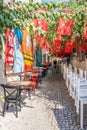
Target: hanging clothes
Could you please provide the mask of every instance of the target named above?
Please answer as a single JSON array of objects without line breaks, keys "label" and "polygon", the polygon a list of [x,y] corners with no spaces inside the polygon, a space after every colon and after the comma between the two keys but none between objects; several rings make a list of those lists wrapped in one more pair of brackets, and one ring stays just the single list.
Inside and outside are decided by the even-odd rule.
[{"label": "hanging clothes", "polygon": [[21,45],[19,43],[18,36],[16,34],[14,37],[14,73],[17,73],[25,71],[24,70],[24,60],[21,50]]},{"label": "hanging clothes", "polygon": [[17,35],[19,43],[22,42],[23,35],[21,30],[17,29],[14,29],[14,34]]},{"label": "hanging clothes", "polygon": [[6,44],[5,48],[6,46],[5,51],[6,49],[5,53],[6,51],[6,65],[8,65],[13,66],[14,62],[14,34],[13,30],[7,29],[6,32]]},{"label": "hanging clothes", "polygon": [[21,31],[23,32],[23,39],[21,48],[24,58],[24,70],[31,70],[33,66],[33,44],[31,40],[31,36],[30,36],[28,31],[26,30]]}]

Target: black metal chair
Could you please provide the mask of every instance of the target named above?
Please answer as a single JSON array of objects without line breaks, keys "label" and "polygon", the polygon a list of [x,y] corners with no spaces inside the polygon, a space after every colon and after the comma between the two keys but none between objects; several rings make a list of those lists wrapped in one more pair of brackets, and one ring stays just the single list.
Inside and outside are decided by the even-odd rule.
[{"label": "black metal chair", "polygon": [[21,110],[21,87],[19,86],[20,87],[16,86],[11,86],[3,84],[1,84],[1,88],[2,86],[4,90],[4,100],[3,113],[3,117],[5,113],[6,108],[8,111],[9,104],[12,103],[10,104],[15,104],[16,112],[16,117],[18,117],[18,107],[19,105]]}]

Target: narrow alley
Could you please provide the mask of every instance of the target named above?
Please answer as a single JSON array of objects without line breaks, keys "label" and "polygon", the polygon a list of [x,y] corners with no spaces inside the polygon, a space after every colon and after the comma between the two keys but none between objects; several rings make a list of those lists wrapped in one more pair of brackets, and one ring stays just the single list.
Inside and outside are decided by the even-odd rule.
[{"label": "narrow alley", "polygon": [[[45,78],[42,79],[42,82],[43,83],[39,84],[36,94],[32,94],[31,99],[25,97],[28,95],[24,95],[24,100],[22,106],[22,111],[19,111],[18,116],[18,118],[15,117],[14,112],[11,111],[11,107],[5,114],[5,117],[0,116],[0,130],[80,130],[79,121],[79,117],[76,112],[73,99],[70,97],[64,81],[61,74],[59,72],[57,73],[56,74],[54,70],[53,72],[49,69],[47,74]],[[84,130],[86,130],[87,128],[87,114],[86,110],[85,113]]]}]

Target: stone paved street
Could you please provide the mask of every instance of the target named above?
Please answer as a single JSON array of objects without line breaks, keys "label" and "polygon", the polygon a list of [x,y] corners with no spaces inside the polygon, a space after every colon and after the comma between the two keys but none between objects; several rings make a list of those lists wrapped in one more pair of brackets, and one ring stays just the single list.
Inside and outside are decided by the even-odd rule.
[{"label": "stone paved street", "polygon": [[[32,99],[26,98],[24,95],[25,101],[24,99],[24,104],[22,104],[22,111],[19,111],[19,116],[17,119],[15,116],[13,113],[14,112],[7,112],[5,113],[5,117],[0,116],[0,130],[80,130],[79,125],[79,117],[76,113],[73,99],[70,97],[68,92],[61,74],[53,72],[53,73],[49,70],[48,69],[48,73],[45,78],[42,79],[42,84],[40,84],[36,93],[36,95],[32,94]],[[87,114],[86,107],[85,105],[84,123],[84,130],[87,130]],[[9,111],[12,111],[12,108],[10,108]]]}]

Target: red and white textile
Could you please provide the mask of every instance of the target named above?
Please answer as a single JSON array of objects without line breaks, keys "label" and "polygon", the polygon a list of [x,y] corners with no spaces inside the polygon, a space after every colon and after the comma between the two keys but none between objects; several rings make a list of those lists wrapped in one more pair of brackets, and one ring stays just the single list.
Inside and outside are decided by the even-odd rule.
[{"label": "red and white textile", "polygon": [[13,65],[14,63],[14,31],[9,29],[7,29],[6,32],[6,65]]}]

